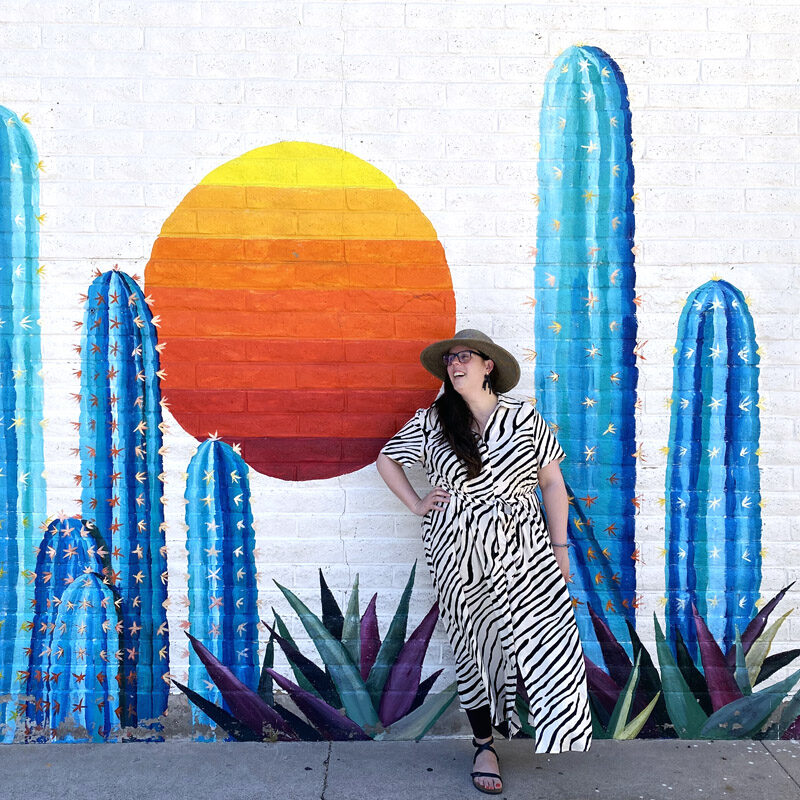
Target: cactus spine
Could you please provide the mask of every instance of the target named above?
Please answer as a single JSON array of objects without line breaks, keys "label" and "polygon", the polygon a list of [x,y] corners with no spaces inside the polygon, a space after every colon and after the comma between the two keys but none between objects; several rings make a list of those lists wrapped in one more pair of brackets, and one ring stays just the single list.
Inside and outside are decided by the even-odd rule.
[{"label": "cactus spine", "polygon": [[761,578],[761,546],[760,479],[758,461],[760,426],[758,399],[759,353],[752,319],[741,291],[724,280],[711,280],[698,288],[688,297],[680,319],[675,354],[666,491],[667,604],[666,619],[673,641],[676,627],[695,656],[697,641],[691,605],[696,606],[721,647],[727,651],[755,613]]},{"label": "cactus spine", "polygon": [[547,77],[541,113],[536,268],[536,390],[541,414],[552,424],[567,455],[565,473],[572,499],[568,526],[575,568],[573,595],[581,636],[590,658],[603,662],[584,603],[590,603],[622,642],[630,640],[624,619],[635,620],[635,421],[634,417],[637,381],[633,243],[634,227],[630,116],[625,83],[617,64],[598,47],[571,47],[557,58]]},{"label": "cactus spine", "polygon": [[128,275],[117,269],[98,275],[89,288],[83,325],[80,407],[80,443],[83,516],[93,518],[110,547],[110,585],[120,592],[122,619],[120,679],[123,725],[136,725],[165,713],[168,697],[168,632],[166,619],[167,571],[163,502],[162,431],[159,355],[154,321],[139,285]]},{"label": "cactus spine", "polygon": [[[202,443],[190,461],[185,496],[189,576],[190,632],[199,640],[246,685],[255,688],[259,677],[257,626],[259,622],[254,549],[255,543],[247,465],[233,448],[214,437]],[[189,687],[216,703],[220,698],[216,687],[210,689],[206,669],[192,649],[190,657]]]},{"label": "cactus spine", "polygon": [[8,109],[0,106],[0,295],[0,423],[0,625],[0,720],[0,738],[11,739],[14,732],[15,702],[5,700],[20,688],[12,679],[26,662],[23,638],[18,635],[20,626],[29,609],[32,591],[19,575],[32,573],[34,565],[34,536],[45,513],[45,491],[42,428],[43,393],[41,371],[41,345],[39,329],[39,224],[39,162],[35,145],[22,119]]}]

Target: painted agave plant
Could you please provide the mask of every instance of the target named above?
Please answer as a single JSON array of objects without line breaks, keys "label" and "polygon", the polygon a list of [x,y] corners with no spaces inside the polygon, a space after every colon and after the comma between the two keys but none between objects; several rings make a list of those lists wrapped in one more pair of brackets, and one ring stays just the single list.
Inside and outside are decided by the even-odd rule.
[{"label": "painted agave plant", "polygon": [[770,654],[772,642],[791,609],[768,626],[769,617],[791,585],[781,591],[756,614],[728,650],[724,653],[696,608],[693,614],[701,663],[695,663],[679,631],[675,628],[675,650],[671,649],[657,618],[655,622],[656,647],[660,673],[632,627],[628,625],[634,652],[634,664],[606,624],[590,609],[592,619],[608,673],[585,657],[595,736],[599,738],[629,739],[651,737],[691,739],[800,739],[800,691],[795,692],[783,708],[782,703],[800,681],[800,669],[765,689],[758,686],[800,656],[800,649]]},{"label": "painted agave plant", "polygon": [[[270,632],[257,688],[247,686],[197,639],[188,634],[192,646],[220,692],[225,707],[218,706],[178,682],[173,681],[197,707],[232,738],[239,741],[396,740],[420,740],[457,696],[454,682],[437,694],[430,693],[442,669],[421,680],[423,662],[439,613],[435,604],[419,625],[406,639],[408,609],[416,571],[413,567],[386,635],[381,640],[376,613],[377,594],[372,597],[361,615],[357,575],[344,614],[320,571],[321,616],[315,615],[292,591],[276,583],[315,645],[325,669],[300,652],[281,617],[275,612],[273,625],[265,625]],[[292,669],[293,681],[274,670],[274,650],[277,643]],[[275,686],[286,693],[302,716],[285,707],[276,696]]]}]

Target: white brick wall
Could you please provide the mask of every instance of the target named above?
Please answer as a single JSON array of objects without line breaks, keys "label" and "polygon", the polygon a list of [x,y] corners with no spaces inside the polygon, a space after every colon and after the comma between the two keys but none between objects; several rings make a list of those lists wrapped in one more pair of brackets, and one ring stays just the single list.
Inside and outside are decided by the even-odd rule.
[{"label": "white brick wall", "polygon": [[[800,469],[797,465],[800,381],[798,290],[800,65],[792,53],[800,27],[800,3],[752,1],[581,3],[490,2],[270,2],[58,0],[4,0],[0,7],[0,103],[29,116],[45,170],[42,176],[42,261],[48,265],[42,289],[42,333],[48,389],[46,399],[49,510],[77,511],[69,450],[76,442],[69,422],[77,413],[68,393],[78,391],[72,321],[80,317],[76,299],[97,267],[119,266],[141,275],[160,226],[183,196],[212,168],[257,146],[295,138],[343,147],[384,170],[430,219],[441,237],[453,276],[460,326],[480,326],[517,352],[534,347],[530,248],[535,244],[536,141],[543,82],[551,60],[565,47],[579,40],[605,48],[621,66],[630,90],[635,144],[637,269],[640,337],[649,341],[640,368],[640,434],[647,460],[638,471],[643,505],[637,537],[643,552],[641,626],[647,641],[663,587],[664,520],[657,500],[663,492],[668,415],[663,403],[671,384],[671,350],[684,297],[716,272],[749,294],[762,347],[764,538],[763,593],[769,595],[800,575]],[[415,522],[389,494],[370,467],[340,479],[291,485],[251,473],[261,557],[262,614],[285,605],[272,586],[273,577],[314,602],[317,565],[340,596],[360,571],[362,598],[378,590],[383,628],[414,559],[423,559]],[[179,601],[185,593],[181,478],[194,442],[173,423],[167,456],[171,594]],[[433,595],[422,562],[411,623],[419,621]],[[450,665],[450,654],[439,631],[426,666]],[[799,645],[800,623],[793,621],[778,636],[777,650]],[[173,635],[173,673],[183,675],[185,644]],[[521,396],[533,393],[533,364],[524,362]],[[170,610],[175,633],[186,609],[176,601]]]}]

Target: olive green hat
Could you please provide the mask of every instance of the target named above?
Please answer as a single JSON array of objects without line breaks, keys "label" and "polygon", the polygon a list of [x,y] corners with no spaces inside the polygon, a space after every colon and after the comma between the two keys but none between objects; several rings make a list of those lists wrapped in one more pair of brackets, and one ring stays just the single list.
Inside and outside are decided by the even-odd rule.
[{"label": "olive green hat", "polygon": [[453,346],[460,345],[476,350],[491,359],[495,363],[493,383],[497,392],[502,393],[514,387],[520,379],[520,366],[516,358],[508,351],[498,345],[485,333],[474,329],[465,329],[455,333],[452,338],[435,342],[425,348],[420,355],[420,360],[424,368],[440,380],[444,381],[447,374],[447,369],[444,364],[443,357]]}]

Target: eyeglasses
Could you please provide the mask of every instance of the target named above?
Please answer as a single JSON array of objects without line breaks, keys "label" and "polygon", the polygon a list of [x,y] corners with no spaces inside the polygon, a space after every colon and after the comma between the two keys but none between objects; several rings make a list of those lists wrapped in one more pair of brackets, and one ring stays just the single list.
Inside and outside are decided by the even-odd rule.
[{"label": "eyeglasses", "polygon": [[445,366],[448,367],[456,360],[463,364],[469,362],[473,354],[482,358],[486,358],[483,354],[477,351],[469,350],[464,350],[457,353],[447,353],[443,354],[442,358]]}]

